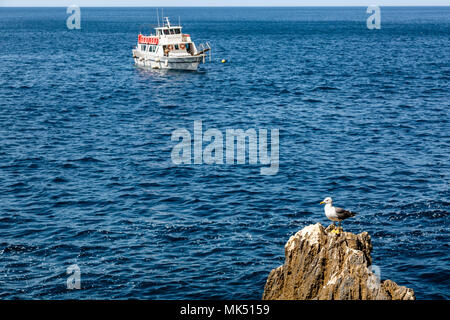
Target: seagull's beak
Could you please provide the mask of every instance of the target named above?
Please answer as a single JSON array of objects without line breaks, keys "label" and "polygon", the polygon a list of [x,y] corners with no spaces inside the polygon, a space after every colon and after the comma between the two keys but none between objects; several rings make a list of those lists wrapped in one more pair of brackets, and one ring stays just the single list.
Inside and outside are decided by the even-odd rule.
[{"label": "seagull's beak", "polygon": [[320,202],[321,205],[325,203],[323,200],[322,202]]}]

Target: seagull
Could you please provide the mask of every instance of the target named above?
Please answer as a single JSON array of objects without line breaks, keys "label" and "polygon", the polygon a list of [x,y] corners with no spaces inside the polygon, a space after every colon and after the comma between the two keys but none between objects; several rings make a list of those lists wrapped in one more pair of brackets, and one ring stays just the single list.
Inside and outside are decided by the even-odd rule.
[{"label": "seagull", "polygon": [[[329,219],[333,221],[333,226],[335,227],[332,231],[332,233],[340,234],[339,233],[339,228],[341,228],[341,221],[354,216],[357,214],[355,213],[338,207],[334,207],[332,204],[332,200],[333,201],[331,197],[327,197],[319,204],[325,204],[324,210],[327,217]],[[334,224],[335,220],[339,222],[338,228],[336,229],[335,222]]]}]

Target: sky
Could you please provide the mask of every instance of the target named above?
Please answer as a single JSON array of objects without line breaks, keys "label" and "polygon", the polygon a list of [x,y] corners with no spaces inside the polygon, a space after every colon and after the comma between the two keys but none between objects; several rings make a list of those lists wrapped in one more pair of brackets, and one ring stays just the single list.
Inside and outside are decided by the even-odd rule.
[{"label": "sky", "polygon": [[25,7],[47,6],[48,7],[66,7],[73,4],[82,7],[96,6],[99,7],[124,6],[144,6],[155,7],[184,6],[367,6],[371,5],[388,6],[450,6],[450,0],[333,0],[241,0],[162,0],[158,1],[140,0],[75,0],[65,1],[37,0],[0,0],[0,6]]}]

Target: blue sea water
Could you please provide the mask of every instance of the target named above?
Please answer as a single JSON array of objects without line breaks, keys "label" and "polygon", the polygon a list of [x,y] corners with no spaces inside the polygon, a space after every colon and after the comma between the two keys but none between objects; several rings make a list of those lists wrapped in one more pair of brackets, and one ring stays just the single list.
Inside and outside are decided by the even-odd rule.
[{"label": "blue sea water", "polygon": [[[166,8],[164,14],[179,20],[196,42],[210,41],[213,48],[213,61],[202,66],[198,72],[159,72],[134,68],[131,51],[140,30],[145,31],[157,22],[155,8],[81,8],[81,30],[66,29],[66,8],[0,8],[0,299],[101,299],[105,298],[172,299],[260,299],[269,271],[283,263],[285,241],[298,230],[311,223],[329,224],[319,203],[326,196],[332,196],[336,204],[360,213],[343,224],[346,230],[356,233],[368,230],[373,239],[373,263],[380,268],[382,279],[390,279],[415,290],[418,299],[448,299],[450,295],[449,211],[450,135],[449,109],[450,51],[450,7],[403,8],[381,7],[381,30],[366,29],[366,8]],[[280,168],[275,176],[260,175],[260,165],[175,165],[171,159],[171,132],[178,127],[193,131],[193,120],[202,120],[205,129],[280,129]],[[66,290],[66,267],[76,263],[81,269],[81,290]]]}]

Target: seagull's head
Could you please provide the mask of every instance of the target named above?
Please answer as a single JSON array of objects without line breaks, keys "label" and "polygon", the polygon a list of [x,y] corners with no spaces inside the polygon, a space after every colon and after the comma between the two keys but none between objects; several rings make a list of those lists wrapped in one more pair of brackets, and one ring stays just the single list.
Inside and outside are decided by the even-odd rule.
[{"label": "seagull's head", "polygon": [[327,197],[321,202],[319,203],[321,204],[332,204],[332,199],[331,197]]}]

